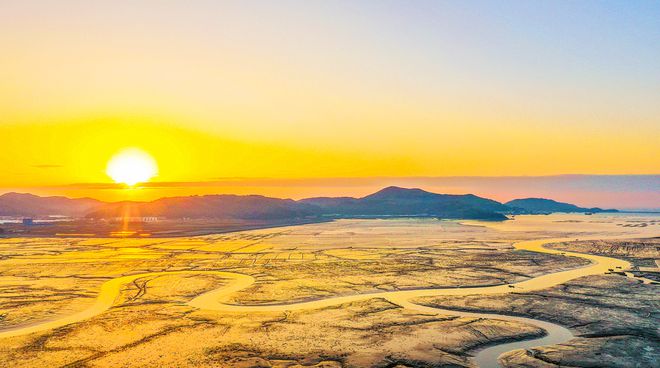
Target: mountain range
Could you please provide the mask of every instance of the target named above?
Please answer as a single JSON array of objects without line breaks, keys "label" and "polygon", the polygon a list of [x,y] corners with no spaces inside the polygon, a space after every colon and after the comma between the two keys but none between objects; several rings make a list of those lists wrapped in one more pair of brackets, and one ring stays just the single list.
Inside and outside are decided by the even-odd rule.
[{"label": "mountain range", "polygon": [[476,196],[471,194],[463,195],[436,194],[419,189],[410,189],[395,187],[387,187],[375,193],[361,198],[341,197],[337,198],[325,197],[302,199],[301,203],[313,205],[319,207],[324,214],[337,217],[367,217],[390,216],[410,216],[452,218],[487,219],[497,220],[506,218],[502,213],[508,212],[508,207],[498,202]]},{"label": "mountain range", "polygon": [[505,205],[510,207],[514,212],[521,213],[528,213],[532,214],[560,212],[569,213],[587,213],[610,212],[619,212],[614,209],[589,208],[579,207],[575,205],[567,203],[559,202],[550,199],[538,198],[526,198],[524,199],[516,199],[505,203]]},{"label": "mountain range", "polygon": [[71,199],[64,197],[42,197],[30,194],[8,193],[0,196],[0,216],[27,217],[38,217],[54,215],[100,219],[105,218],[130,217],[161,217],[173,219],[194,218],[257,220],[293,219],[320,217],[325,218],[402,217],[409,216],[460,219],[504,220],[507,214],[565,212],[591,212],[614,211],[595,208],[584,208],[547,199],[528,198],[502,203],[470,194],[462,195],[438,194],[418,189],[388,187],[362,198],[344,197],[318,197],[299,200],[272,198],[256,195],[212,195],[163,198],[148,202],[125,201],[108,203],[89,198]]},{"label": "mountain range", "polygon": [[54,215],[58,215],[74,217],[81,217],[106,204],[103,202],[89,198],[72,199],[60,196],[42,197],[31,194],[23,193],[7,193],[0,196],[0,216],[13,216],[36,217]]}]

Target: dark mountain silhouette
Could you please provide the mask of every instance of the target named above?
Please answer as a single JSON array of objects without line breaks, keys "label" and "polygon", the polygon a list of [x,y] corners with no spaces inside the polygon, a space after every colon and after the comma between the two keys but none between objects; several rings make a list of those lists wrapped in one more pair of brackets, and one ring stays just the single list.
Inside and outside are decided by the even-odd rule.
[{"label": "dark mountain silhouette", "polygon": [[282,199],[253,195],[242,196],[234,195],[206,195],[204,196],[172,197],[159,199],[151,202],[120,202],[108,204],[88,214],[88,218],[100,218],[150,216],[173,218],[208,218],[225,219],[268,220],[301,218],[319,215],[318,207],[294,201],[290,199]]},{"label": "dark mountain silhouette", "polygon": [[330,198],[313,198],[297,201],[256,196],[216,195],[165,198],[150,202],[126,202],[112,203],[90,213],[86,217],[101,218],[117,217],[152,216],[175,218],[208,218],[265,220],[312,217],[316,216],[349,218],[356,217],[424,216],[431,217],[485,219],[499,220],[507,218],[497,211],[507,211],[508,207],[494,201],[471,195],[446,195],[436,194],[417,189],[409,189],[390,187],[365,197],[357,199],[348,197]]},{"label": "dark mountain silhouette", "polygon": [[604,212],[619,212],[615,209],[587,208],[579,207],[575,205],[567,203],[559,202],[550,199],[538,198],[526,198],[524,199],[518,199],[510,201],[505,204],[513,209],[514,212],[521,213],[550,213],[557,212],[576,213],[589,212],[593,213]]},{"label": "dark mountain silhouette", "polygon": [[326,215],[335,215],[339,217],[421,216],[447,218],[485,219],[496,220],[502,220],[507,218],[500,212],[507,212],[509,208],[498,202],[473,195],[452,195],[431,193],[420,189],[409,189],[397,187],[387,187],[377,192],[359,199],[346,197],[334,198],[325,197],[304,199],[300,202],[316,205],[321,208]]},{"label": "dark mountain silhouette", "polygon": [[362,198],[342,197],[320,197],[298,200],[272,198],[256,195],[213,195],[163,198],[149,202],[120,202],[108,203],[88,198],[74,199],[63,197],[41,197],[29,194],[8,193],[0,196],[0,216],[35,217],[54,215],[94,218],[139,217],[161,217],[173,219],[190,218],[255,220],[280,220],[318,218],[328,219],[335,218],[390,217],[407,216],[496,220],[506,220],[505,213],[591,212],[616,211],[597,208],[584,208],[551,200],[534,198],[514,200],[505,204],[470,194],[464,195],[437,194],[418,189],[409,189],[397,187],[388,187]]},{"label": "dark mountain silhouette", "polygon": [[0,216],[16,216],[33,217],[55,215],[61,215],[75,217],[79,217],[83,216],[104,204],[104,202],[89,198],[72,199],[60,196],[48,197],[42,197],[30,194],[22,193],[7,193],[0,196]]}]

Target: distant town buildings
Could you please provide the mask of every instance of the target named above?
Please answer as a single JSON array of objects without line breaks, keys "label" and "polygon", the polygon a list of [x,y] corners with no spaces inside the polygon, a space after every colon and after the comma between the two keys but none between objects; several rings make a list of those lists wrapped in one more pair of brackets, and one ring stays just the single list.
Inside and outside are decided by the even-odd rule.
[{"label": "distant town buildings", "polygon": [[162,220],[165,218],[152,216],[148,216],[146,217],[116,217],[112,219],[113,221],[118,222],[131,222],[136,223],[134,222],[150,223],[157,222]]}]

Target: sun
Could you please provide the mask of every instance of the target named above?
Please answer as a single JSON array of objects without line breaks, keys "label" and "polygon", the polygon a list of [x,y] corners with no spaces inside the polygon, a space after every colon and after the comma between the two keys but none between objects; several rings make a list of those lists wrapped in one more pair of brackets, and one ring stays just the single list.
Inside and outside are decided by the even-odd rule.
[{"label": "sun", "polygon": [[106,173],[110,177],[116,182],[125,184],[129,186],[133,186],[139,183],[146,182],[158,173],[158,167],[154,158],[144,151],[137,148],[126,148],[114,155],[107,164]]}]

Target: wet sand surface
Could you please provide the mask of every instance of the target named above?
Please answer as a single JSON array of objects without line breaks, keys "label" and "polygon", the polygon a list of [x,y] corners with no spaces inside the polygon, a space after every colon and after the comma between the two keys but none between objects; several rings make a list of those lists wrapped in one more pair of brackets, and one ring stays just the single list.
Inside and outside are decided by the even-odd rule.
[{"label": "wet sand surface", "polygon": [[[115,242],[99,239],[93,244],[74,243],[75,252],[44,251],[52,242],[47,239],[24,241],[29,251],[26,258],[16,251],[16,256],[5,258],[17,265],[27,265],[30,261],[62,269],[72,265],[84,269],[91,263],[117,269],[145,261],[149,264],[150,271],[115,277],[102,283],[95,299],[61,309],[55,318],[43,318],[6,326],[0,333],[2,341],[59,328],[91,319],[101,319],[105,312],[116,307],[128,285],[136,285],[139,280],[162,277],[215,277],[222,285],[178,301],[196,310],[222,314],[273,314],[326,309],[369,302],[380,299],[405,310],[420,314],[457,316],[463,318],[494,319],[535,326],[535,332],[528,331],[518,338],[509,336],[466,344],[467,350],[478,351],[474,359],[456,354],[464,366],[495,367],[499,354],[510,350],[565,342],[574,336],[567,328],[543,320],[493,313],[467,312],[419,305],[415,298],[447,296],[493,295],[531,292],[562,284],[577,278],[608,273],[613,269],[627,270],[632,266],[629,262],[605,256],[545,248],[545,244],[573,240],[628,238],[653,235],[658,232],[652,227],[625,227],[626,219],[598,219],[591,224],[558,221],[580,221],[546,216],[545,232],[539,237],[538,217],[530,216],[528,222],[517,220],[523,225],[516,227],[515,221],[506,224],[473,223],[462,225],[456,223],[413,220],[352,221],[246,232],[222,236],[231,241],[211,241],[206,237],[140,243],[136,240]],[[386,269],[404,263],[419,262],[437,264],[438,279],[444,281],[458,270],[441,262],[446,256],[459,257],[464,261],[486,262],[483,258],[492,258],[504,269],[519,262],[528,263],[529,275],[498,275],[500,282],[487,286],[479,286],[492,282],[485,273],[498,273],[498,269],[486,268],[484,274],[472,275],[471,283],[462,278],[460,285],[447,285],[443,287],[419,281],[419,274],[396,270],[395,275],[406,281],[400,286],[389,284],[390,291],[377,291],[384,286],[371,281],[393,271]],[[354,267],[380,263],[384,259],[392,259],[391,265],[385,261],[385,269],[374,270],[367,268],[353,278],[368,282],[354,287],[353,293],[347,296],[344,290],[331,296],[326,288],[308,290],[309,281],[300,283],[295,276],[307,276],[300,265],[330,263],[330,267]],[[225,262],[225,272],[194,264],[210,257],[209,253],[219,256],[215,263]],[[278,289],[278,294],[289,294],[295,298],[276,297],[263,291],[267,286],[288,285]],[[105,275],[87,275],[98,282],[108,277],[107,270],[98,270]],[[70,309],[85,303],[89,306],[74,313],[64,314]],[[170,265],[166,270],[155,271],[153,263]],[[282,283],[282,270],[287,271],[291,279]],[[544,334],[548,335],[533,340],[510,342]],[[262,300],[240,297],[250,292]],[[291,287],[291,283],[308,291],[307,296],[295,287]],[[513,251],[505,244],[516,240]],[[338,360],[350,367],[350,359]],[[512,254],[520,254],[520,259],[510,258]],[[571,235],[563,238],[552,238],[556,235]],[[276,262],[283,252],[288,256]],[[443,269],[451,274],[441,277]],[[278,266],[277,272],[269,269],[274,265]],[[240,254],[240,260],[231,258]]]}]

